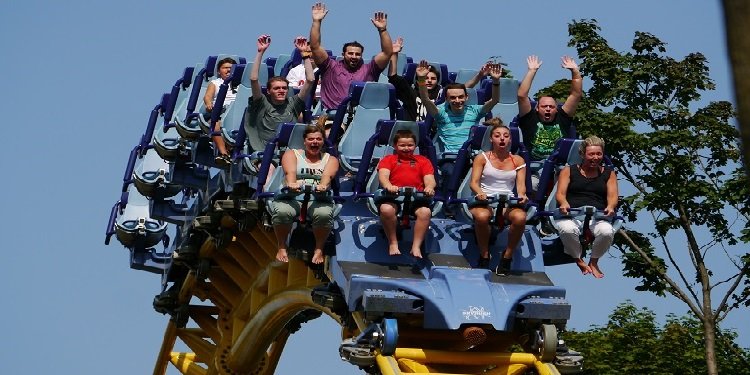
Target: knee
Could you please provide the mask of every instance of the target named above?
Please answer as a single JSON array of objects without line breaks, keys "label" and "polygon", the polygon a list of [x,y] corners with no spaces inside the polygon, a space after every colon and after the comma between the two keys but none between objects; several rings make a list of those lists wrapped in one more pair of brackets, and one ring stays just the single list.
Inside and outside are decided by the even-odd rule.
[{"label": "knee", "polygon": [[431,216],[431,210],[427,207],[420,207],[415,211],[415,215],[417,219],[422,220],[428,220]]},{"label": "knee", "polygon": [[480,225],[488,225],[490,220],[490,215],[491,217],[489,210],[485,209],[475,209],[471,211],[474,221],[475,224]]},{"label": "knee", "polygon": [[524,226],[526,222],[526,215],[524,211],[520,209],[514,209],[510,212],[509,217],[510,221],[512,225],[519,226]]},{"label": "knee", "polygon": [[333,221],[333,207],[318,207],[313,211],[312,218],[312,227],[332,227]]},{"label": "knee", "polygon": [[560,234],[566,234],[579,235],[580,233],[580,229],[577,224],[570,220],[563,220],[557,222],[558,230]]},{"label": "knee", "polygon": [[391,218],[396,216],[397,211],[396,206],[390,203],[384,203],[379,206],[379,213],[382,218]]}]

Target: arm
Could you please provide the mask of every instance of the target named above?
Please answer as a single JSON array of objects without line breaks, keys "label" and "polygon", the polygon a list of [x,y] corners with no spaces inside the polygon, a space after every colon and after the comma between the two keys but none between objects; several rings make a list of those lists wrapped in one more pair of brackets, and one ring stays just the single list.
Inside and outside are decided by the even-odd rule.
[{"label": "arm", "polygon": [[475,86],[477,84],[488,74],[489,74],[489,67],[490,63],[489,62],[482,65],[482,66],[475,76],[470,79],[466,82],[465,83],[465,87],[467,88],[471,88]]},{"label": "arm", "polygon": [[562,107],[563,111],[571,117],[574,116],[578,105],[582,97],[582,78],[577,64],[570,56],[564,56],[562,59],[562,67],[571,71],[571,86],[569,95]]},{"label": "arm", "polygon": [[619,195],[616,173],[613,169],[610,174],[609,178],[607,182],[607,206],[605,209],[605,215],[609,216],[613,216],[618,203]]},{"label": "arm", "polygon": [[424,191],[424,193],[428,196],[433,196],[435,193],[436,184],[436,180],[434,174],[428,174],[423,177],[423,181],[425,186]]},{"label": "arm", "polygon": [[390,36],[387,30],[387,14],[383,12],[376,12],[373,19],[371,21],[378,31],[381,45],[381,51],[374,58],[375,63],[381,70],[385,68],[393,52],[393,44]]},{"label": "arm", "polygon": [[567,214],[570,207],[567,201],[566,197],[567,193],[567,189],[570,181],[570,166],[563,169],[560,173],[558,180],[557,190],[556,195],[556,199],[558,203],[559,209],[562,214]]},{"label": "arm", "polygon": [[209,84],[207,88],[203,98],[204,106],[207,112],[209,113],[212,111],[213,107],[213,103],[214,97],[216,94],[216,86],[212,83],[209,82]]},{"label": "arm", "polygon": [[399,36],[393,44],[392,47],[392,54],[390,58],[389,68],[388,75],[390,77],[398,74],[397,70],[398,60],[398,53],[402,50],[404,42],[403,38]]},{"label": "arm", "polygon": [[399,187],[391,184],[390,180],[390,176],[391,170],[384,168],[379,168],[378,171],[378,176],[379,182],[381,187],[389,192],[393,193],[397,193]]},{"label": "arm", "polygon": [[313,60],[317,65],[321,65],[328,58],[328,54],[321,44],[321,34],[320,29],[322,21],[328,13],[326,6],[322,3],[315,3],[312,8],[312,25],[310,31],[310,46]]},{"label": "arm", "polygon": [[523,116],[531,111],[531,103],[529,97],[530,88],[537,71],[541,67],[542,63],[537,56],[533,55],[527,58],[527,64],[528,68],[527,72],[519,86],[517,95],[519,111],[518,117]]},{"label": "arm", "polygon": [[471,190],[475,193],[477,199],[482,200],[487,200],[487,194],[482,190],[480,185],[482,172],[486,163],[486,159],[480,154],[475,157],[473,162],[471,174],[470,185]]},{"label": "arm", "polygon": [[434,117],[439,113],[438,109],[432,100],[430,100],[428,91],[425,84],[426,77],[429,72],[429,63],[425,60],[421,60],[418,67],[416,68],[416,72],[419,95],[422,102],[426,109],[427,113]]},{"label": "arm", "polygon": [[297,182],[296,170],[297,164],[293,149],[289,149],[283,154],[281,162],[283,170],[285,176],[285,180],[286,184],[291,190],[297,191],[301,188]]},{"label": "arm", "polygon": [[502,75],[502,68],[500,64],[491,64],[489,68],[489,72],[492,79],[492,95],[490,99],[483,106],[481,110],[482,113],[489,113],[499,101],[499,93],[500,95],[499,87],[500,85],[499,80]]},{"label": "arm", "polygon": [[257,42],[257,52],[255,57],[250,75],[251,90],[252,94],[252,99],[256,100],[261,98],[263,94],[262,91],[261,86],[258,80],[259,78],[259,73],[262,57],[264,53],[270,45],[271,41],[270,36],[265,34],[258,37]]},{"label": "arm", "polygon": [[[523,204],[527,202],[528,199],[526,193],[526,176],[527,166],[517,170],[516,183],[516,188],[517,196],[519,199],[519,203]],[[525,164],[524,160],[520,155],[515,155],[511,157],[513,157],[516,162],[520,164]]]},{"label": "arm", "polygon": [[297,94],[299,98],[304,99],[309,93],[313,86],[314,80],[314,73],[311,60],[311,55],[306,51],[307,45],[307,39],[299,35],[295,40],[295,45],[297,49],[301,52],[305,71],[305,81],[304,85],[300,88],[300,92]]},{"label": "arm", "polygon": [[339,162],[337,158],[330,155],[324,169],[323,174],[318,184],[317,191],[324,191],[329,190],[331,181],[334,179],[339,168]]}]

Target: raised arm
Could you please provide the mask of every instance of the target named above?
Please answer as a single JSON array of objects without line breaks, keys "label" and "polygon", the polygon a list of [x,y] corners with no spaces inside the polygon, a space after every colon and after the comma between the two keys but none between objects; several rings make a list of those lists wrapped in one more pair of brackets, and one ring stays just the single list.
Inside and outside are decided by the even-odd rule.
[{"label": "raised arm", "polygon": [[310,31],[310,46],[313,60],[317,65],[321,65],[328,58],[328,54],[321,44],[321,24],[328,12],[328,11],[324,3],[315,3],[312,7],[312,25]]},{"label": "raised arm", "polygon": [[607,205],[605,209],[605,214],[609,216],[614,215],[617,205],[619,198],[619,194],[616,174],[613,169],[610,174],[609,178],[607,182]]},{"label": "raised arm", "polygon": [[381,45],[381,51],[374,57],[374,61],[380,69],[385,69],[386,65],[393,54],[393,44],[390,36],[387,30],[387,14],[384,12],[376,12],[373,19],[371,21],[378,31]]},{"label": "raised arm", "polygon": [[479,70],[476,74],[476,75],[471,78],[467,81],[464,84],[466,88],[471,88],[477,85],[483,78],[489,74],[489,70],[490,62],[487,62],[481,66]]},{"label": "raised arm", "polygon": [[427,113],[434,117],[438,114],[438,109],[436,105],[430,100],[428,91],[426,87],[426,77],[429,72],[429,63],[425,60],[421,60],[416,70],[417,81],[419,94],[421,100],[426,109]]},{"label": "raised arm", "polygon": [[502,75],[502,66],[499,64],[489,64],[489,71],[492,81],[492,95],[490,100],[486,101],[483,106],[481,110],[482,113],[489,113],[493,108],[499,101],[500,89],[500,85],[499,81]]},{"label": "raised arm", "polygon": [[563,168],[558,178],[557,186],[556,199],[559,207],[560,213],[564,214],[568,214],[570,206],[568,202],[566,197],[567,193],[567,189],[570,182],[570,166]]},{"label": "raised arm", "polygon": [[270,35],[263,34],[258,37],[257,42],[257,52],[255,57],[250,75],[251,90],[252,94],[252,99],[256,100],[262,97],[263,93],[259,81],[259,72],[261,64],[262,57],[264,53],[270,45],[271,41]]},{"label": "raised arm", "polygon": [[534,78],[539,68],[541,67],[542,63],[536,55],[532,55],[527,58],[527,72],[519,86],[517,95],[519,111],[519,117],[524,116],[532,110],[529,96],[529,92]]},{"label": "raised arm", "polygon": [[299,50],[301,54],[305,72],[305,83],[301,87],[299,92],[297,95],[303,100],[309,93],[313,86],[314,80],[314,71],[312,65],[310,52],[307,51],[307,39],[302,36],[297,36],[294,41],[295,47]]},{"label": "raised arm", "polygon": [[571,86],[569,95],[562,107],[563,111],[571,117],[573,117],[576,111],[578,105],[582,97],[582,78],[577,64],[570,56],[562,56],[562,67],[571,71]]},{"label": "raised arm", "polygon": [[402,50],[404,42],[403,38],[399,36],[393,43],[392,48],[392,54],[390,58],[388,76],[393,76],[398,74],[397,70],[398,60],[398,53]]}]

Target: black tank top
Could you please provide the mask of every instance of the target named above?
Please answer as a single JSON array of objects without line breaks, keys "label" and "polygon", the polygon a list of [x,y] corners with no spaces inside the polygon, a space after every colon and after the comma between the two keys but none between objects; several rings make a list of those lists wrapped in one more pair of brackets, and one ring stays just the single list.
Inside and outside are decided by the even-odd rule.
[{"label": "black tank top", "polygon": [[579,207],[589,205],[601,210],[606,208],[607,196],[607,182],[612,171],[604,167],[604,171],[596,176],[591,178],[584,177],[580,172],[580,165],[572,165],[570,168],[570,180],[567,191],[566,199],[571,207]]}]

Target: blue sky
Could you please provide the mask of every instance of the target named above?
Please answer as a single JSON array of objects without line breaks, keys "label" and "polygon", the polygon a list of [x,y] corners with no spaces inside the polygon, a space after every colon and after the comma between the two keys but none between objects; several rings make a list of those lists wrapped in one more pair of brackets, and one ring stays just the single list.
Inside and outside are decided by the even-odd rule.
[{"label": "blue sky", "polygon": [[[117,243],[104,247],[104,231],[110,208],[117,199],[128,153],[140,138],[150,111],[186,67],[203,61],[209,54],[234,53],[253,59],[256,35],[270,33],[274,39],[266,57],[291,52],[293,36],[309,34],[311,2],[289,1],[244,2],[222,1],[67,1],[11,0],[0,3],[0,64],[6,89],[0,93],[0,103],[10,141],[0,149],[0,163],[6,172],[0,198],[4,262],[0,278],[6,294],[0,326],[6,337],[6,349],[0,352],[0,373],[138,374],[151,373],[167,318],[153,311],[150,303],[160,287],[158,276],[128,269],[128,252]],[[567,24],[571,19],[596,18],[610,44],[619,50],[628,49],[635,30],[651,32],[667,43],[670,55],[677,58],[697,50],[707,56],[718,89],[703,96],[705,101],[732,99],[720,8],[717,1],[682,0],[612,2],[606,1],[467,1],[457,4],[417,1],[357,2],[337,0],[327,2],[330,12],[322,27],[323,46],[338,52],[343,42],[356,39],[365,44],[367,57],[378,50],[377,35],[369,20],[375,10],[388,11],[391,36],[405,36],[407,55],[448,64],[450,70],[478,67],[489,56],[501,55],[518,77],[524,73],[526,55],[536,54],[544,61],[532,92],[567,74],[559,65],[559,56],[576,54],[567,44]],[[615,305],[627,298],[658,312],[683,314],[687,307],[671,298],[659,298],[632,290],[636,282],[620,277],[619,261],[608,257],[601,262],[607,274],[603,281],[580,276],[573,265],[552,268],[549,273],[555,282],[566,287],[574,310],[569,326],[582,330],[592,324],[603,324]],[[338,360],[338,331],[330,320],[318,319],[291,338],[277,373],[299,373],[315,358],[316,371],[348,375],[356,369]],[[738,318],[742,311],[733,314],[724,326],[739,328],[741,345],[750,347],[749,328]]]}]

